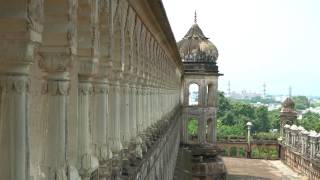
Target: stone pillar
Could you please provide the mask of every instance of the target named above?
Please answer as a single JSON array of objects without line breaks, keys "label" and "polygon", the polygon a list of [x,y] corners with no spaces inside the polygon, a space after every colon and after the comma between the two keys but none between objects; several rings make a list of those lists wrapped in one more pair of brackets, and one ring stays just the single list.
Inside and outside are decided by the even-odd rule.
[{"label": "stone pillar", "polygon": [[100,81],[96,82],[94,87],[95,97],[95,104],[96,102],[95,111],[95,138],[94,140],[96,144],[96,155],[98,156],[99,160],[106,160],[110,158],[111,158],[112,154],[107,145],[107,133],[108,129],[107,122],[109,117],[108,116],[109,112],[108,111],[108,95],[109,85],[108,85],[106,80],[102,81]]},{"label": "stone pillar", "polygon": [[121,142],[123,146],[124,149],[127,149],[130,140],[130,136],[129,119],[129,85],[126,83],[124,83],[122,87],[121,85],[121,94],[120,99],[121,97],[121,102],[120,109],[121,107],[120,124],[120,128]]},{"label": "stone pillar", "polygon": [[145,131],[148,127],[148,120],[149,122],[148,117],[148,90],[146,86],[144,87],[143,88],[143,110],[142,108],[144,118],[143,119],[143,128]]},{"label": "stone pillar", "polygon": [[137,89],[135,85],[136,84],[132,84],[130,88],[130,92],[129,115],[129,126],[131,130],[130,129],[130,134],[131,138],[135,138],[137,134]]},{"label": "stone pillar", "polygon": [[136,86],[137,91],[136,98],[136,113],[137,111],[136,115],[137,131],[138,134],[141,134],[142,130],[142,114],[141,99],[142,99],[141,96],[142,96],[141,93],[142,93],[141,86],[139,85]]},{"label": "stone pillar", "polygon": [[310,139],[310,159],[314,159],[317,152],[316,153],[317,148],[316,150],[316,145],[318,137],[317,133],[315,131],[311,131],[309,135]]},{"label": "stone pillar", "polygon": [[28,96],[27,92],[28,88],[28,78],[30,65],[35,61],[36,47],[42,42],[43,20],[43,1],[2,1],[2,5],[0,8],[0,30],[0,65],[0,115],[0,179],[13,180],[27,180],[30,172],[29,161],[30,161],[29,152],[30,151],[28,133]]},{"label": "stone pillar", "polygon": [[198,121],[198,142],[201,144],[206,142],[206,120],[204,119],[204,115],[203,112],[201,116],[200,114],[200,119]]},{"label": "stone pillar", "polygon": [[55,179],[55,176],[59,176],[59,171],[62,176],[66,176],[65,168],[66,162],[66,134],[67,112],[67,102],[69,86],[69,79],[66,75],[65,77],[55,78],[50,78],[49,76],[48,83],[48,91],[49,95],[48,100],[49,107],[48,122],[48,137],[46,145],[47,147],[47,162],[49,165],[51,171],[49,175],[49,179]]},{"label": "stone pillar", "polygon": [[120,121],[121,111],[120,94],[120,85],[119,81],[115,80],[117,81],[112,82],[110,89],[110,107],[109,105],[110,109],[111,119],[110,118],[109,125],[110,129],[108,133],[108,137],[109,147],[111,148],[112,152],[117,154],[121,151],[122,147],[122,145],[120,139]]},{"label": "stone pillar", "polygon": [[90,99],[92,92],[92,85],[90,81],[86,78],[79,77],[78,92],[78,161],[80,165],[79,172],[79,173],[82,177],[85,180],[89,180],[90,177],[92,172],[98,168],[99,164],[98,160],[97,158],[93,156],[91,149],[91,143],[92,145],[89,123],[90,119],[89,117]]},{"label": "stone pillar", "polygon": [[8,172],[1,172],[2,176],[6,177],[6,173],[8,174],[9,180],[26,180],[29,172],[28,155],[29,148],[28,139],[27,103],[27,98],[28,76],[21,74],[17,74],[13,75],[1,75],[1,88],[2,92],[1,99],[2,107],[1,114],[2,124],[2,129],[1,135],[7,139],[2,139],[2,143],[5,145],[1,147],[1,159],[6,160],[8,168]]},{"label": "stone pillar", "polygon": [[147,123],[147,128],[148,128],[152,125],[151,112],[151,89],[150,87],[146,87],[147,96],[146,100],[146,104],[147,108],[146,106],[147,117],[147,121],[146,125]]}]

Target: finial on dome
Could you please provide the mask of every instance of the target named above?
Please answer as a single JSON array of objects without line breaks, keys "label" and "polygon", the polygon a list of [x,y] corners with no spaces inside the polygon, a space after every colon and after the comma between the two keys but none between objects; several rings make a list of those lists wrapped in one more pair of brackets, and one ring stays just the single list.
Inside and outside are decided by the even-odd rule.
[{"label": "finial on dome", "polygon": [[197,13],[195,9],[194,19],[194,23],[197,24]]}]

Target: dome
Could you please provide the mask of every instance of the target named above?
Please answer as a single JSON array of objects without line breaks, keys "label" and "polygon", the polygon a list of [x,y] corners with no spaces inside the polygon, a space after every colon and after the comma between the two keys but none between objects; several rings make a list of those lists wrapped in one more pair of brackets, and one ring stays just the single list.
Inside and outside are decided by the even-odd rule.
[{"label": "dome", "polygon": [[198,25],[195,19],[195,23],[189,30],[182,40],[177,43],[178,48],[182,59],[182,61],[201,62],[215,62],[218,58],[218,51],[214,44],[208,40],[208,38],[204,35],[202,31]]},{"label": "dome", "polygon": [[283,108],[292,109],[296,108],[295,107],[295,104],[293,100],[289,97],[287,98],[286,98],[282,105],[283,105]]}]

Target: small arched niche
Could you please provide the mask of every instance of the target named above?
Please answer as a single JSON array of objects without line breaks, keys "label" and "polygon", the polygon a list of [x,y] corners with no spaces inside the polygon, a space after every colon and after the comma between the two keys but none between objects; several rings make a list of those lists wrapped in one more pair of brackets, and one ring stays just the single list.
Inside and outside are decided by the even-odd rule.
[{"label": "small arched niche", "polygon": [[199,105],[199,85],[195,83],[191,83],[189,86],[188,91],[189,89],[188,105],[191,106],[195,106]]}]

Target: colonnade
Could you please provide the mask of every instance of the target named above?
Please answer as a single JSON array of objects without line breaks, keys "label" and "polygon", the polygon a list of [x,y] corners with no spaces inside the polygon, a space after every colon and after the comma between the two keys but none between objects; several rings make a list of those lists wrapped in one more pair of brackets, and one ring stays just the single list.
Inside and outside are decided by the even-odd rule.
[{"label": "colonnade", "polygon": [[59,1],[49,0],[33,0],[29,1],[13,0],[0,7],[0,60],[1,64],[0,71],[0,177],[10,180],[43,179],[90,179],[102,164],[109,160],[121,160],[123,151],[135,144],[137,157],[142,155],[148,149],[142,149],[148,138],[151,128],[168,118],[170,113],[180,104],[180,88],[182,65],[169,24],[161,3],[154,6],[154,2],[123,0],[63,0]]}]

